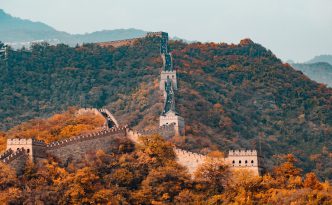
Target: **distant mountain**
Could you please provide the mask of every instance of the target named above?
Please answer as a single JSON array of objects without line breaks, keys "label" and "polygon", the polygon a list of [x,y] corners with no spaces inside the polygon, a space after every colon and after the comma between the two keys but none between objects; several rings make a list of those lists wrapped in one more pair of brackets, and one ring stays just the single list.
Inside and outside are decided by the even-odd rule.
[{"label": "distant mountain", "polygon": [[25,20],[18,18],[10,16],[12,15],[7,14],[2,10],[0,8],[0,40],[4,42],[26,42],[39,40],[58,39],[64,39],[69,37],[70,35],[64,32],[60,32],[47,25],[43,23],[37,22],[33,22],[29,20]]},{"label": "distant mountain", "polygon": [[332,87],[332,65],[328,63],[324,62],[319,62],[315,63],[307,63],[299,64],[301,63],[293,64],[291,65],[296,69],[301,71],[306,75],[313,80],[318,81],[316,82],[327,84],[327,86]]},{"label": "distant mountain", "polygon": [[308,63],[312,63],[325,62],[330,64],[331,66],[332,64],[332,55],[321,55],[317,56],[307,62]]},{"label": "distant mountain", "polygon": [[52,44],[63,43],[71,45],[79,44],[84,43],[90,43],[107,41],[127,39],[142,36],[146,34],[146,31],[135,29],[126,29],[106,30],[83,34],[75,34],[75,35],[64,32],[59,31],[43,23],[39,22],[35,22],[11,16],[0,9],[0,41],[5,42],[16,48],[24,46],[29,46],[32,42],[46,41]]}]

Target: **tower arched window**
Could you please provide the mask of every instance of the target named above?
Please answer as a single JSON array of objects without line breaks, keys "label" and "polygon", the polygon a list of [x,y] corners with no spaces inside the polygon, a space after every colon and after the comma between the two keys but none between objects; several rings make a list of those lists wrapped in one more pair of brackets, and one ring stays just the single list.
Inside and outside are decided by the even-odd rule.
[{"label": "tower arched window", "polygon": [[30,149],[27,149],[27,153],[30,153]]},{"label": "tower arched window", "polygon": [[246,167],[248,162],[246,159],[245,162]]}]

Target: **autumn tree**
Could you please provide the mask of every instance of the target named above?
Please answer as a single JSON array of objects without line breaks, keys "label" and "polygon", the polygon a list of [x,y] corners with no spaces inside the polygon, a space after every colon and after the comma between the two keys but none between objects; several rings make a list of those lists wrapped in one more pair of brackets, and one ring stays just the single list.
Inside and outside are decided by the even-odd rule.
[{"label": "autumn tree", "polygon": [[156,134],[154,135],[140,137],[140,141],[142,142],[141,150],[151,158],[158,164],[156,165],[164,165],[169,161],[171,161],[175,159],[175,153],[174,153],[172,144],[164,139],[159,135]]},{"label": "autumn tree", "polygon": [[17,178],[15,171],[7,165],[1,162],[0,163],[0,201],[4,203],[19,203],[21,196],[20,182]]},{"label": "autumn tree", "polygon": [[175,162],[168,162],[165,166],[161,166],[151,170],[146,178],[142,183],[142,187],[139,191],[134,194],[134,200],[138,200],[138,204],[143,203],[141,204],[162,203],[169,203],[173,202],[175,197],[183,190],[189,186],[190,182],[190,177],[188,174],[186,169],[179,165]]},{"label": "autumn tree", "polygon": [[217,195],[223,193],[227,181],[230,175],[230,171],[229,168],[222,160],[223,153],[217,152],[212,152],[206,160],[203,165],[200,166],[194,174],[195,176],[195,187],[199,192],[203,192],[210,196]]}]

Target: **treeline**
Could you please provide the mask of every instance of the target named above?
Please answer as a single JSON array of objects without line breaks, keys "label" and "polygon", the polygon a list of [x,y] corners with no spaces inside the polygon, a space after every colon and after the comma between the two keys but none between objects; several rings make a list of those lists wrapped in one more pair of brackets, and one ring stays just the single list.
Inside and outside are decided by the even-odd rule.
[{"label": "treeline", "polygon": [[283,156],[278,166],[274,167],[273,172],[260,177],[254,176],[249,172],[231,172],[228,167],[221,163],[212,162],[208,161],[191,177],[185,168],[176,163],[172,145],[157,135],[141,137],[142,144],[136,147],[129,141],[123,138],[106,152],[100,151],[89,153],[83,158],[80,166],[70,163],[66,166],[60,166],[60,161],[51,157],[39,166],[28,163],[24,175],[18,176],[7,165],[0,163],[0,201],[9,204],[217,204],[327,204],[332,204],[332,190],[330,185],[319,181],[314,173],[308,173],[305,177],[301,177],[301,170],[294,165],[295,159],[292,155]]}]

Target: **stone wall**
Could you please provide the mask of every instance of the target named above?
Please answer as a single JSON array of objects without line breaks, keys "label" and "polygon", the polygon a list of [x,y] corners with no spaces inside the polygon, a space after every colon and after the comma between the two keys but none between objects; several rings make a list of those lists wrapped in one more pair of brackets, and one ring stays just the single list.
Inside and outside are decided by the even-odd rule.
[{"label": "stone wall", "polygon": [[3,160],[4,159],[13,153],[13,150],[10,148],[6,150],[2,153],[1,152],[0,159],[1,160]]},{"label": "stone wall", "polygon": [[115,41],[111,41],[107,42],[95,43],[98,45],[102,47],[109,47],[111,46],[117,48],[117,47],[126,46],[130,46],[134,45],[134,43],[138,40],[142,38],[134,38],[132,39],[121,40]]},{"label": "stone wall", "polygon": [[24,148],[20,148],[14,152],[10,155],[3,159],[2,162],[8,164],[15,170],[18,175],[22,174],[25,168],[27,160],[29,159],[29,156]]},{"label": "stone wall", "polygon": [[193,175],[197,169],[199,167],[204,164],[205,160],[206,162],[207,157],[203,155],[195,153],[180,149],[176,148],[174,148],[174,151],[176,155],[176,159],[179,164],[187,168],[190,174]]},{"label": "stone wall", "polygon": [[106,130],[95,133],[90,134],[67,139],[67,140],[58,141],[47,145],[46,153],[56,157],[63,163],[65,163],[70,160],[78,161],[81,160],[84,155],[89,152],[98,150],[102,150],[106,151],[109,150],[112,145],[117,142],[116,138],[122,138],[126,137],[126,128],[113,128],[115,129]]},{"label": "stone wall", "polygon": [[175,125],[174,123],[169,123],[171,124],[160,126],[160,127],[156,129],[146,130],[139,130],[138,129],[137,134],[142,135],[147,135],[158,134],[162,136],[166,139],[168,139],[175,135],[176,134]]}]

